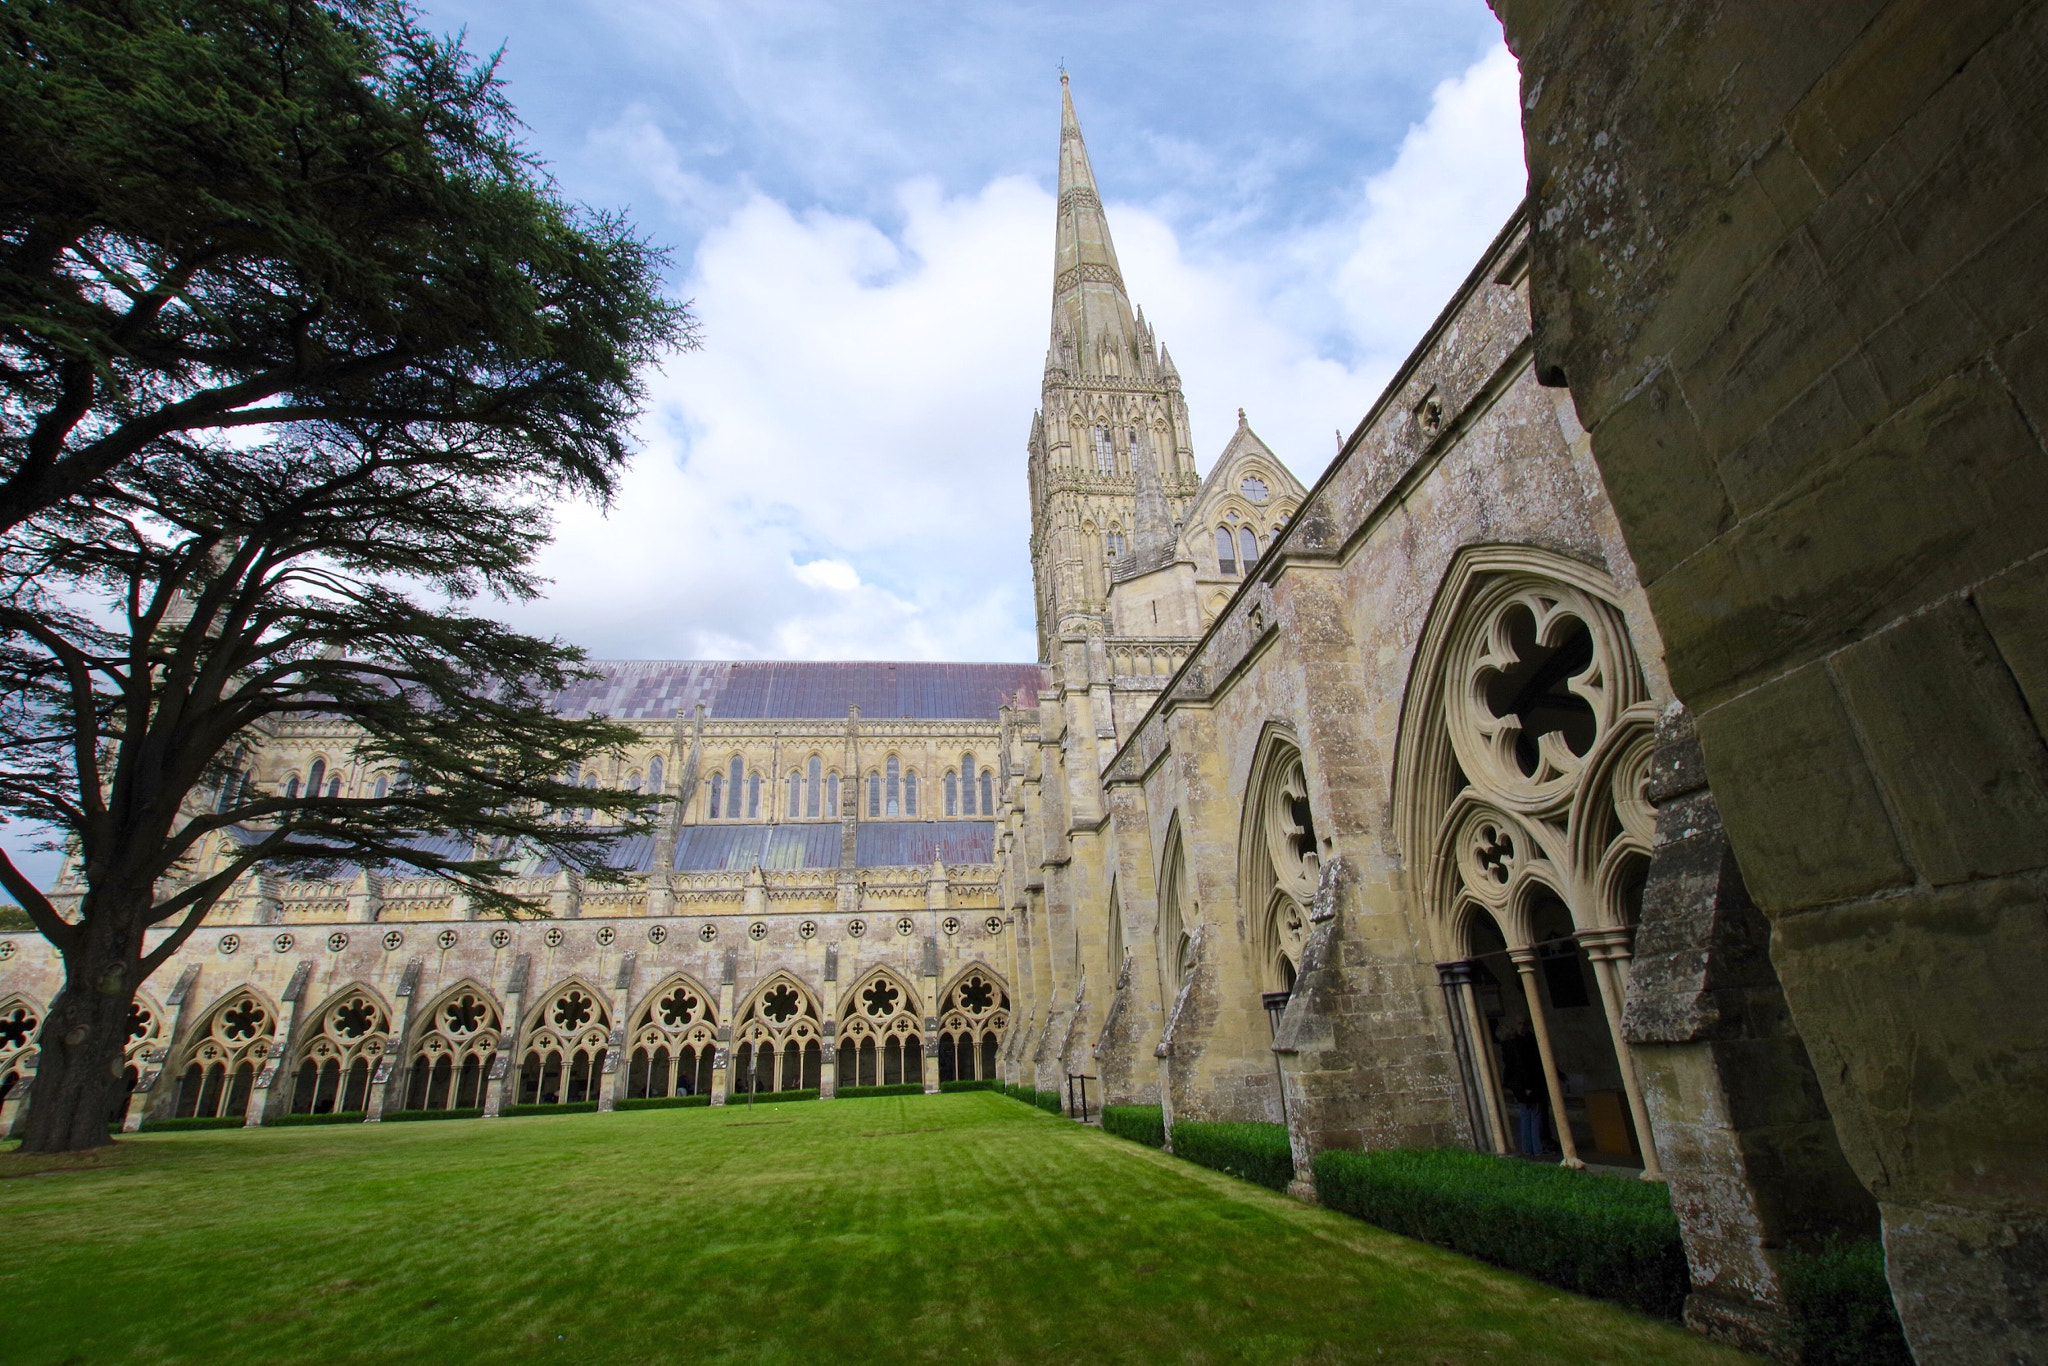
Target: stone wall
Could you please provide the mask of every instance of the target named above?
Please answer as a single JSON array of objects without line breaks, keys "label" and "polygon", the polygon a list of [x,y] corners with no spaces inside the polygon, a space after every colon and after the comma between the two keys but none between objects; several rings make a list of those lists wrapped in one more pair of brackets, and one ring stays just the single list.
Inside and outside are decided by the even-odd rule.
[{"label": "stone wall", "polygon": [[2048,6],[2011,0],[1693,0],[1647,8],[1555,0],[1494,0],[1522,66],[1532,201],[1537,371],[1570,390],[1648,590],[1677,696],[1690,708],[1734,851],[1772,928],[1772,956],[1851,1164],[1880,1203],[1895,1299],[1922,1362],[2048,1361],[2048,931],[2048,758],[2041,719],[2048,714],[2048,265],[2041,254],[2048,184]]}]

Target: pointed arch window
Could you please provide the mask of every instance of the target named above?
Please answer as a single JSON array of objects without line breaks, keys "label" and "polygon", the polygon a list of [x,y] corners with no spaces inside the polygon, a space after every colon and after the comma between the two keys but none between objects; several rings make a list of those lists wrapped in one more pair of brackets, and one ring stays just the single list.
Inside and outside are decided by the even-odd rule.
[{"label": "pointed arch window", "polygon": [[979,793],[981,812],[984,816],[990,816],[996,813],[992,793],[993,775],[992,770],[985,768],[981,770],[979,781]]},{"label": "pointed arch window", "polygon": [[787,816],[794,819],[801,815],[802,780],[799,770],[792,769],[787,778]]},{"label": "pointed arch window", "polygon": [[374,799],[381,800],[386,797],[389,787],[389,780],[388,775],[380,773],[377,777],[374,786],[373,793]]},{"label": "pointed arch window", "polygon": [[761,775],[758,771],[748,776],[747,814],[749,819],[757,819],[760,813]]},{"label": "pointed arch window", "polygon": [[1235,539],[1229,527],[1219,527],[1216,532],[1216,546],[1219,570],[1223,575],[1235,575],[1237,571]]},{"label": "pointed arch window", "polygon": [[890,755],[886,761],[885,800],[885,814],[892,816],[901,815],[901,775],[898,756]]},{"label": "pointed arch window", "polygon": [[650,758],[648,766],[647,788],[650,793],[661,794],[663,790],[662,782],[663,778],[663,760],[658,756]]},{"label": "pointed arch window", "polygon": [[825,802],[827,813],[835,818],[842,815],[840,795],[840,776],[835,771],[828,775],[825,786]]},{"label": "pointed arch window", "polygon": [[1257,562],[1259,555],[1257,536],[1252,527],[1246,526],[1239,529],[1238,537],[1241,551],[1240,557],[1245,571],[1248,575]]},{"label": "pointed arch window", "polygon": [[872,818],[881,816],[882,783],[880,774],[872,771],[868,776],[868,815]]},{"label": "pointed arch window", "polygon": [[918,797],[918,776],[915,770],[904,772],[904,815],[915,816],[919,814]]},{"label": "pointed arch window", "polygon": [[744,765],[741,756],[734,756],[729,763],[728,789],[730,796],[727,815],[731,819],[739,819],[741,795],[744,778]]},{"label": "pointed arch window", "polygon": [[944,775],[943,784],[944,793],[943,800],[943,808],[945,816],[955,816],[959,814],[958,777],[956,772],[950,770]]},{"label": "pointed arch window", "polygon": [[1099,474],[1114,475],[1117,469],[1112,432],[1108,426],[1097,426],[1094,432],[1096,469]]},{"label": "pointed arch window", "polygon": [[341,794],[342,780],[338,775],[330,778],[326,795],[331,798],[338,798]]},{"label": "pointed arch window", "polygon": [[324,759],[315,758],[311,767],[307,782],[306,790],[309,797],[316,797],[320,795],[324,781],[326,769]]},{"label": "pointed arch window", "polygon": [[715,771],[710,778],[708,806],[708,819],[720,819],[724,786],[723,774]]},{"label": "pointed arch window", "polygon": [[287,780],[283,794],[286,799],[295,799],[299,793],[300,778],[295,772]]},{"label": "pointed arch window", "polygon": [[975,760],[972,752],[963,753],[960,770],[962,789],[962,815],[975,815],[975,807],[973,783],[976,770]]},{"label": "pointed arch window", "polygon": [[[821,758],[813,754],[808,761],[808,786],[805,813],[808,817],[814,818],[820,816],[820,805],[822,794],[821,771]],[[834,790],[836,805],[836,779],[835,777]]]}]

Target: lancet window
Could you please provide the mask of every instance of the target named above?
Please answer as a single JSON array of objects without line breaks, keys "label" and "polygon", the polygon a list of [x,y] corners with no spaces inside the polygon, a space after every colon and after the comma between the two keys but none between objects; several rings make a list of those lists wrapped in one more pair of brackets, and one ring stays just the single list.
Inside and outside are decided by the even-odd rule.
[{"label": "lancet window", "polygon": [[1236,544],[1232,530],[1227,527],[1218,527],[1215,538],[1219,572],[1227,576],[1237,574]]},{"label": "lancet window", "polygon": [[948,769],[943,779],[943,808],[945,816],[955,816],[959,814],[959,782],[957,772]]},{"label": "lancet window", "polygon": [[891,755],[886,759],[885,774],[885,815],[896,816],[901,814],[901,773],[898,756]]},{"label": "lancet window", "polygon": [[1259,557],[1258,541],[1255,531],[1249,526],[1239,527],[1238,535],[1241,562],[1247,575],[1255,566]]},{"label": "lancet window", "polygon": [[808,790],[805,814],[813,818],[820,816],[820,803],[823,797],[821,757],[814,755],[809,758],[807,767],[808,777]]},{"label": "lancet window", "polygon": [[867,778],[868,796],[868,816],[879,817],[882,813],[882,780],[879,772],[871,772]]},{"label": "lancet window", "polygon": [[705,1095],[710,1091],[716,1051],[715,996],[689,978],[677,976],[655,988],[635,1018],[629,1040],[630,1051],[627,1092],[628,1098]]},{"label": "lancet window", "polygon": [[961,814],[970,816],[976,814],[974,786],[975,760],[972,752],[963,754],[960,767],[961,789]]},{"label": "lancet window", "polygon": [[1010,1002],[1001,981],[985,969],[970,968],[942,995],[938,1042],[938,1068],[940,1081],[996,1078],[1001,1044],[1009,1020]]},{"label": "lancet window", "polygon": [[232,994],[211,1012],[186,1055],[186,1064],[180,1077],[174,1112],[178,1118],[210,1118],[244,1114],[256,1077],[275,1048],[275,1014],[268,1004],[245,988]]},{"label": "lancet window", "polygon": [[842,1002],[839,1018],[837,1080],[840,1087],[916,1083],[923,1081],[922,1003],[906,982],[883,969],[875,969],[857,981]]},{"label": "lancet window", "polygon": [[1292,992],[1299,970],[1308,926],[1307,908],[1315,893],[1322,867],[1315,818],[1300,750],[1280,734],[1267,735],[1251,786],[1240,841],[1240,891],[1245,905],[1254,911],[1253,953],[1261,991],[1271,996]]},{"label": "lancet window", "polygon": [[293,1073],[290,1111],[294,1114],[360,1112],[366,1108],[372,1078],[389,1045],[389,1017],[381,1002],[366,989],[352,988],[337,995],[315,1016]]},{"label": "lancet window", "polygon": [[502,1032],[499,1011],[490,996],[480,988],[466,983],[446,993],[427,1016],[427,1026],[415,1040],[408,1072],[405,1108],[411,1110],[471,1109],[481,1105]]},{"label": "lancet window", "polygon": [[908,770],[903,774],[904,786],[904,814],[916,817],[919,813],[919,784],[918,775],[915,770]]},{"label": "lancet window", "polygon": [[578,1103],[595,1099],[609,1056],[609,1016],[601,994],[577,981],[556,989],[530,1017],[519,1074],[518,1104],[553,1104]]},{"label": "lancet window", "polygon": [[821,1085],[823,1029],[818,1004],[808,989],[787,973],[776,973],[757,989],[738,1013],[734,1032],[730,1092],[814,1089]]},{"label": "lancet window", "polygon": [[647,773],[647,788],[649,792],[659,794],[663,792],[663,776],[664,772],[663,761],[659,755],[649,758]]}]

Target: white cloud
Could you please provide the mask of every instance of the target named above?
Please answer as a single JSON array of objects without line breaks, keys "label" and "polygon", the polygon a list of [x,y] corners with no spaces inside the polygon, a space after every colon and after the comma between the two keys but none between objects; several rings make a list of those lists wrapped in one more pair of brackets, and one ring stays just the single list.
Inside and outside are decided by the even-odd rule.
[{"label": "white cloud", "polygon": [[[516,612],[523,624],[561,634],[604,656],[1029,658],[1034,650],[1023,445],[1037,394],[1047,323],[1053,204],[1043,185],[1000,177],[970,196],[948,198],[924,180],[899,187],[895,235],[861,216],[797,211],[759,192],[740,200],[703,238],[682,291],[694,298],[705,330],[703,351],[674,359],[655,380],[644,451],[609,517],[571,508],[543,565],[556,584],[547,601]],[[1238,408],[1305,481],[1313,479],[1512,209],[1523,189],[1513,61],[1501,46],[1440,87],[1388,168],[1360,183],[1353,212],[1250,260],[1193,253],[1161,213],[1111,200],[1110,219],[1127,280],[1180,367],[1204,467],[1227,441]],[[640,110],[598,140],[641,164],[654,192],[701,205],[716,195],[679,169],[674,147]]]}]

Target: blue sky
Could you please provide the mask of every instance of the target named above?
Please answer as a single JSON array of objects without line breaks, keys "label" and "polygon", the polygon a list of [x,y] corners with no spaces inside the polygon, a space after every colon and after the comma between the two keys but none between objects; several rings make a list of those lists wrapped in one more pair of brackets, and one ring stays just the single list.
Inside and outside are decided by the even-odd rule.
[{"label": "blue sky", "polygon": [[[427,22],[495,51],[532,145],[571,199],[628,213],[645,235],[673,250],[670,288],[698,305],[705,346],[654,373],[636,462],[613,508],[565,507],[542,566],[553,586],[544,600],[499,609],[519,626],[579,643],[599,658],[913,658],[1025,661],[1034,653],[1024,455],[1048,330],[1060,63],[1067,68],[1128,284],[1182,370],[1202,468],[1218,454],[1239,409],[1305,483],[1314,480],[1522,195],[1515,70],[1484,0],[1292,0],[1287,4],[743,3],[721,0],[428,0]],[[48,883],[56,862],[19,826],[0,837],[27,872]]]}]

